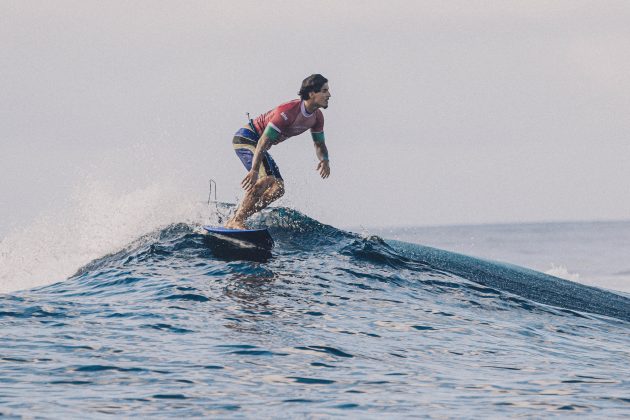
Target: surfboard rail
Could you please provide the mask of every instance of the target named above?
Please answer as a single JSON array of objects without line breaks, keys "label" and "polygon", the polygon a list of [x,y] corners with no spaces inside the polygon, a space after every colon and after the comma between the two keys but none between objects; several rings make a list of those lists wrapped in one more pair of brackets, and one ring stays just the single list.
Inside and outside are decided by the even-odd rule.
[{"label": "surfboard rail", "polygon": [[260,248],[270,250],[274,245],[273,239],[267,228],[257,229],[231,229],[223,227],[204,225],[203,228],[207,233],[220,239],[224,240],[230,244],[244,248]]}]

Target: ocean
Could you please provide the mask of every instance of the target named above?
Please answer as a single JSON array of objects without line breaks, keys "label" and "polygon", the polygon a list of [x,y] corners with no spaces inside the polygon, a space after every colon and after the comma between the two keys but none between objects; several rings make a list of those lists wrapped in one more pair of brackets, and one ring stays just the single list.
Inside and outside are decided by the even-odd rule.
[{"label": "ocean", "polygon": [[630,222],[551,223],[373,229],[341,229],[321,223],[296,210],[273,208],[252,219],[254,226],[268,226],[277,244],[271,253],[234,254],[210,245],[200,223],[184,222],[165,225],[85,264],[60,281],[0,295],[0,415],[11,417],[55,418],[174,417],[267,418],[325,417],[390,418],[406,417],[455,418],[579,416],[620,418],[630,416],[630,259]]}]

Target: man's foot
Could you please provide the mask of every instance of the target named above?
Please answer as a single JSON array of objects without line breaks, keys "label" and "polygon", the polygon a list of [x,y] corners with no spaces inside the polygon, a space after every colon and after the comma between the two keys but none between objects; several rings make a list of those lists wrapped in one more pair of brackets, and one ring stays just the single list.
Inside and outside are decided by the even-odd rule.
[{"label": "man's foot", "polygon": [[244,230],[242,229],[247,229],[247,227],[244,223],[233,220],[229,220],[225,225],[225,228],[232,229],[239,229]]}]

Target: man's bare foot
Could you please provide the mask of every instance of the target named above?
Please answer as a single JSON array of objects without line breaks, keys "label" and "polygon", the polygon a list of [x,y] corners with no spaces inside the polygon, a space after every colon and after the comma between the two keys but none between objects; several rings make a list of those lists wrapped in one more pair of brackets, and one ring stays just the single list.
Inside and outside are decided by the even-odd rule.
[{"label": "man's bare foot", "polygon": [[229,220],[225,225],[225,228],[232,229],[247,229],[247,227],[244,223],[233,220]]}]

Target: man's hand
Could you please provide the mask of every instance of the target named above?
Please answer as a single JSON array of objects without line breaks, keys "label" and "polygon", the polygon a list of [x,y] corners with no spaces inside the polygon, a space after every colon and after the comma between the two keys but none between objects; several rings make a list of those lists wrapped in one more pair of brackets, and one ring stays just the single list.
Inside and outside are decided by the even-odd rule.
[{"label": "man's hand", "polygon": [[323,160],[321,161],[320,161],[317,167],[317,170],[322,178],[323,179],[327,178],[330,174],[330,170],[329,161],[327,160]]},{"label": "man's hand", "polygon": [[251,171],[247,173],[246,177],[242,180],[241,185],[244,190],[248,192],[253,188],[256,183],[258,179],[258,172],[254,171]]}]

